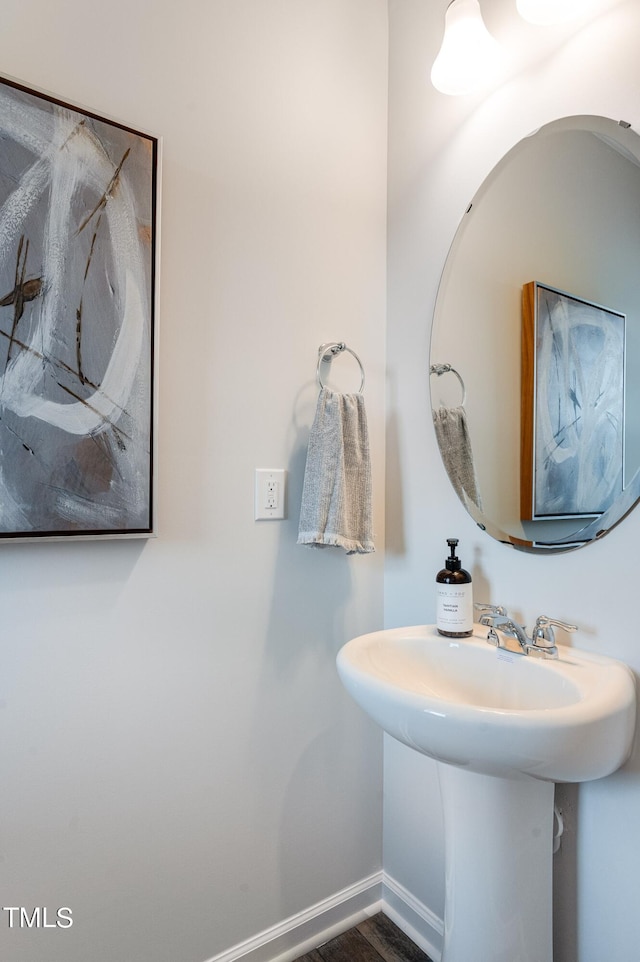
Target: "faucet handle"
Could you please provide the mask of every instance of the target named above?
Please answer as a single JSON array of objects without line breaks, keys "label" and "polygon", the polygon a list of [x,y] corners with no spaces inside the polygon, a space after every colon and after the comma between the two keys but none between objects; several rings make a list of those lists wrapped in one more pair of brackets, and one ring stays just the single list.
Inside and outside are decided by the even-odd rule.
[{"label": "faucet handle", "polygon": [[544,616],[539,616],[536,621],[532,636],[533,645],[540,648],[551,648],[555,646],[555,639],[554,626],[562,629],[568,632],[573,632],[577,630],[577,626]]},{"label": "faucet handle", "polygon": [[474,604],[474,608],[480,611],[484,611],[489,613],[506,617],[508,614],[507,609],[503,606],[477,602]]}]

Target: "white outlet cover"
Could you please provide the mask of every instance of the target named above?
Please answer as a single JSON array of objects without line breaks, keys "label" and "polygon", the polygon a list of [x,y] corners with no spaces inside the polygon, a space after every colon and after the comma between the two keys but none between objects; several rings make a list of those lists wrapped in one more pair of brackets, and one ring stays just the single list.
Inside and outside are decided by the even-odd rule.
[{"label": "white outlet cover", "polygon": [[286,494],[286,469],[265,469],[255,468],[254,520],[281,520],[285,518]]}]

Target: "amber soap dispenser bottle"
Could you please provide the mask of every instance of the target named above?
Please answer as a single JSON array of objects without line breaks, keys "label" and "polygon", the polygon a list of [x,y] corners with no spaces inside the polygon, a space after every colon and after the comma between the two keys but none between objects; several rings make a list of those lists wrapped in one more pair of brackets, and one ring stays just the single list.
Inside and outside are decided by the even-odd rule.
[{"label": "amber soap dispenser bottle", "polygon": [[446,539],[450,549],[450,555],[445,562],[445,568],[438,572],[436,579],[437,604],[436,609],[436,626],[439,633],[446,636],[455,638],[471,636],[473,631],[473,611],[472,578],[468,571],[462,568],[460,560],[455,553],[459,539]]}]

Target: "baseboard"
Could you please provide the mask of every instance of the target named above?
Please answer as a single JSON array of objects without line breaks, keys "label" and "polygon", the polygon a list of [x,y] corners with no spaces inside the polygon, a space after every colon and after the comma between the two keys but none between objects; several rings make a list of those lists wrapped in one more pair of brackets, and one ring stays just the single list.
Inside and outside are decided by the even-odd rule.
[{"label": "baseboard", "polygon": [[346,888],[327,899],[212,958],[209,962],[291,962],[325,942],[341,934],[381,910],[435,962],[441,961],[444,925],[441,919],[432,912],[394,879],[382,872],[378,872]]},{"label": "baseboard", "polygon": [[347,930],[367,918],[382,910],[382,895],[383,873],[379,872],[346,888],[329,898],[212,958],[210,962],[291,962],[312,949]]},{"label": "baseboard", "polygon": [[394,879],[384,873],[382,888],[382,911],[435,962],[441,962],[444,928],[443,921]]}]

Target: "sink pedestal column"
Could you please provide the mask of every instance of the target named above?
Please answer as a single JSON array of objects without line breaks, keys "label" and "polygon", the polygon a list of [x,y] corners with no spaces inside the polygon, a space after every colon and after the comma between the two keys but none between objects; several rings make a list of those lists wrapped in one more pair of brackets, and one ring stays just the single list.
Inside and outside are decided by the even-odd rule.
[{"label": "sink pedestal column", "polygon": [[438,766],[444,819],[446,878],[443,962],[552,962],[552,851],[554,784],[523,776],[511,779],[477,774],[439,762]]}]

